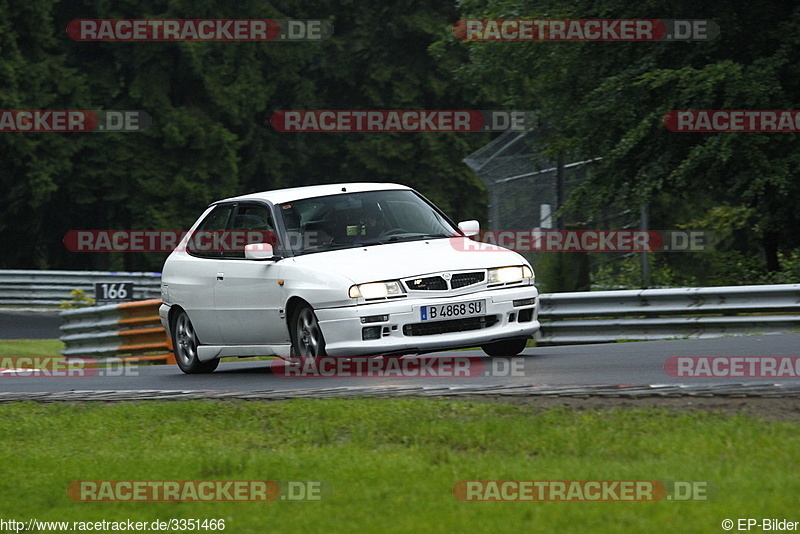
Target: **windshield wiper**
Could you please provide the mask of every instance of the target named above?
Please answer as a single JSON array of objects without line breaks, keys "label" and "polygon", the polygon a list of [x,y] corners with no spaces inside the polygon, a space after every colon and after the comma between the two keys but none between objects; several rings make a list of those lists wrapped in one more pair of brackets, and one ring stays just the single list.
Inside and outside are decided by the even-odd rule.
[{"label": "windshield wiper", "polygon": [[331,242],[322,244],[315,247],[316,250],[325,250],[339,248],[353,248],[367,246],[382,245],[395,242],[417,240],[433,238],[447,238],[452,236],[442,233],[438,234],[411,233],[407,234],[390,236],[382,239],[376,239],[361,241],[339,243]]},{"label": "windshield wiper", "polygon": [[387,241],[379,240],[371,240],[369,241],[360,241],[337,243],[326,243],[318,246],[317,248],[321,249],[344,248],[355,248],[363,246],[369,246],[374,245],[385,244]]},{"label": "windshield wiper", "polygon": [[330,242],[328,243],[324,243],[316,246],[315,248],[320,249],[342,248],[343,247],[354,247],[359,245],[355,243],[340,243]]},{"label": "windshield wiper", "polygon": [[417,234],[410,234],[393,236],[388,238],[386,242],[394,242],[404,240],[415,240],[419,239],[440,238],[445,238],[450,237],[450,235],[442,234],[423,234],[419,233]]}]

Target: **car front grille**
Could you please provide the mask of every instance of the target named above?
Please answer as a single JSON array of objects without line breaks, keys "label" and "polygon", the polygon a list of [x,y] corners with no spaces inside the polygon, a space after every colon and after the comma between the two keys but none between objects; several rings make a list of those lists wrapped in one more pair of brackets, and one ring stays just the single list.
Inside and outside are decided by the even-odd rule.
[{"label": "car front grille", "polygon": [[410,291],[425,290],[431,290],[442,291],[450,289],[456,289],[480,283],[485,280],[485,271],[473,271],[475,272],[453,273],[449,280],[440,275],[417,278],[413,278],[404,280],[405,285]]},{"label": "car front grille", "polygon": [[403,326],[403,334],[407,336],[420,336],[459,332],[482,329],[490,327],[498,322],[497,315],[474,317],[450,320],[407,324]]},{"label": "car front grille", "polygon": [[447,282],[440,276],[431,276],[431,277],[411,279],[404,281],[409,290],[447,290],[448,288]]},{"label": "car front grille", "polygon": [[451,288],[455,289],[483,282],[485,274],[482,270],[477,272],[461,273],[453,274],[451,281]]}]

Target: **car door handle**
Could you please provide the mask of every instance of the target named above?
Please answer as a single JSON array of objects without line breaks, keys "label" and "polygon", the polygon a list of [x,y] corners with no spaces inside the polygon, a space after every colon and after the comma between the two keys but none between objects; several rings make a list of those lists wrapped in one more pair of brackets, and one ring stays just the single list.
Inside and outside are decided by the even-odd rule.
[{"label": "car door handle", "polygon": [[220,273],[222,272],[218,273],[217,272],[216,277],[217,281],[222,281],[224,278],[224,273]]}]

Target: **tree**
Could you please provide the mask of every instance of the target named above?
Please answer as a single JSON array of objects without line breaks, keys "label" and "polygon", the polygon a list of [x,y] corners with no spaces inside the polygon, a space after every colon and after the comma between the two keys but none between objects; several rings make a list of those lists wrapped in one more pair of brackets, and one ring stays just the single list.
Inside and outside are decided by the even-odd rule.
[{"label": "tree", "polygon": [[535,109],[555,130],[548,143],[552,153],[577,153],[584,157],[604,157],[596,172],[571,199],[569,208],[578,205],[599,207],[622,200],[633,209],[664,194],[692,203],[701,198],[750,209],[754,215],[752,230],[758,237],[770,270],[779,269],[778,250],[800,246],[800,239],[794,229],[800,221],[800,187],[797,177],[800,165],[795,134],[727,133],[702,134],[674,133],[665,128],[663,120],[668,111],[690,109],[796,109],[800,94],[798,56],[800,9],[794,2],[780,1],[764,6],[737,0],[730,2],[671,2],[668,10],[658,1],[603,0],[555,1],[546,6],[538,2],[493,0],[462,2],[460,18],[609,18],[714,19],[721,28],[721,36],[710,42],[484,42],[458,43],[450,36],[442,46],[463,48],[469,62],[453,69],[455,76],[492,97],[519,109]]},{"label": "tree", "polygon": [[[6,57],[6,89],[0,97],[5,109],[62,109],[141,110],[153,117],[153,125],[143,132],[124,134],[4,134],[3,190],[7,205],[0,219],[6,245],[3,267],[160,269],[165,254],[78,254],[67,251],[61,241],[68,230],[117,229],[185,230],[209,203],[220,198],[275,188],[341,181],[386,181],[411,184],[458,218],[482,218],[486,203],[482,186],[460,160],[487,140],[486,134],[402,134],[380,133],[295,134],[274,131],[268,121],[274,111],[297,109],[475,109],[476,99],[431,57],[427,47],[445,33],[456,14],[454,5],[432,6],[417,0],[390,5],[363,5],[348,0],[284,1],[268,3],[246,0],[227,7],[208,0],[133,1],[107,2],[36,0],[22,4],[0,3],[6,25],[0,27],[0,40]],[[219,18],[327,19],[334,24],[334,37],[318,42],[76,42],[64,32],[69,20],[83,18]]]}]

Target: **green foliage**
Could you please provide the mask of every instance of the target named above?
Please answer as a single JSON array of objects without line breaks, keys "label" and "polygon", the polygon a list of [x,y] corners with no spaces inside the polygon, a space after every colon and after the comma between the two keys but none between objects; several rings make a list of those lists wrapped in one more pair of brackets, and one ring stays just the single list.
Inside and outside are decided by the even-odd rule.
[{"label": "green foliage", "polygon": [[[710,42],[563,42],[481,42],[459,43],[451,35],[437,43],[435,50],[443,55],[456,52],[467,58],[463,64],[449,63],[455,77],[484,94],[514,108],[538,110],[540,117],[553,127],[546,144],[551,152],[579,158],[602,156],[603,160],[562,211],[580,209],[593,213],[614,202],[636,207],[664,196],[685,200],[700,209],[679,224],[702,216],[707,204],[740,206],[739,215],[746,215],[754,238],[745,254],[754,255],[761,251],[767,270],[779,271],[779,254],[800,245],[800,237],[794,229],[800,224],[800,156],[796,149],[796,134],[736,133],[702,134],[673,133],[665,128],[663,118],[669,110],[698,109],[795,109],[800,96],[798,49],[800,42],[800,6],[787,0],[771,3],[769,8],[741,0],[726,3],[679,0],[666,7],[657,0],[634,2],[627,0],[560,0],[546,4],[523,0],[462,1],[459,18],[655,18],[713,19],[721,27],[721,36]],[[654,218],[650,227],[668,229],[661,220]]]},{"label": "green foliage", "polygon": [[[569,161],[603,156],[583,186],[574,193],[561,213],[579,213],[584,221],[610,204],[635,210],[649,202],[652,228],[701,227],[720,236],[714,261],[693,263],[685,253],[663,261],[664,279],[685,282],[728,278],[743,261],[779,280],[792,270],[785,263],[800,244],[800,179],[800,154],[795,150],[796,134],[677,134],[664,128],[664,113],[674,109],[793,109],[800,98],[800,7],[787,0],[774,2],[769,9],[744,1],[702,3],[678,0],[667,7],[659,0],[557,0],[545,4],[531,0],[465,0],[456,4],[431,4],[416,0],[393,4],[362,5],[349,0],[281,0],[269,4],[247,0],[228,6],[206,0],[0,1],[1,109],[145,110],[154,120],[152,128],[138,134],[10,134],[0,136],[0,186],[4,201],[0,216],[3,255],[0,268],[76,268],[160,269],[165,254],[72,254],[61,243],[66,231],[84,229],[184,230],[215,199],[273,188],[343,181],[393,181],[415,187],[457,219],[484,219],[486,193],[481,182],[460,160],[490,140],[488,134],[392,133],[301,134],[276,132],[268,123],[273,111],[295,109],[535,109],[550,132],[545,139],[544,155]],[[467,17],[594,18],[713,18],[723,31],[711,42],[459,42],[452,33],[452,21]],[[64,31],[68,20],[84,18],[328,18],[335,34],[323,42],[73,42]],[[555,287],[580,288],[585,282],[570,280],[570,269],[544,259],[542,280]],[[700,274],[696,265],[721,270]]]},{"label": "green foliage", "polygon": [[[634,289],[645,288],[642,273],[641,254],[636,253],[622,257],[615,261],[610,261],[600,264],[592,274],[592,284],[595,289],[607,290],[620,289]],[[650,287],[690,287],[699,285],[698,279],[691,275],[676,271],[666,260],[665,255],[650,254]]]},{"label": "green foliage", "polygon": [[541,293],[547,293],[577,291],[587,291],[591,289],[590,276],[590,265],[589,258],[586,253],[557,252],[537,253],[531,262],[535,270],[537,287]]},{"label": "green foliage", "polygon": [[[651,287],[678,287],[719,286],[798,283],[800,279],[800,249],[778,254],[782,267],[780,271],[768,271],[760,257],[734,250],[719,250],[713,249],[705,252],[681,253],[682,263],[676,264],[674,256],[663,253],[650,253]],[[633,254],[620,259],[599,265],[592,274],[592,286],[597,289],[634,289],[643,287],[640,254]]]},{"label": "green foliage", "polygon": [[84,290],[72,290],[70,293],[72,299],[60,302],[60,309],[72,309],[93,306],[96,300],[87,296]]},{"label": "green foliage", "polygon": [[[0,182],[6,203],[0,214],[0,232],[6,243],[0,267],[160,269],[165,254],[126,254],[69,253],[60,242],[67,231],[83,229],[185,230],[212,200],[275,188],[342,181],[380,181],[404,183],[420,190],[458,219],[483,218],[486,191],[460,160],[488,140],[484,134],[297,134],[276,132],[268,123],[273,111],[292,109],[472,109],[473,96],[438,65],[426,48],[438,39],[456,15],[454,6],[413,1],[392,6],[355,4],[346,0],[260,2],[245,0],[231,7],[207,1],[157,0],[110,2],[36,0],[24,3],[0,2],[0,46],[4,55],[4,84],[0,94],[1,109],[64,109],[143,110],[153,118],[153,127],[136,134],[13,134],[0,136],[0,148],[6,156],[0,164]],[[70,19],[80,18],[313,18],[327,17],[336,29],[332,38],[319,42],[75,42],[63,31]]]},{"label": "green foliage", "polygon": [[800,248],[786,253],[779,253],[779,258],[781,265],[781,271],[767,271],[759,257],[745,254],[737,251],[728,251],[716,253],[712,253],[708,259],[708,272],[712,274],[708,278],[708,285],[712,286],[725,285],[771,284],[799,283],[800,279]]}]

